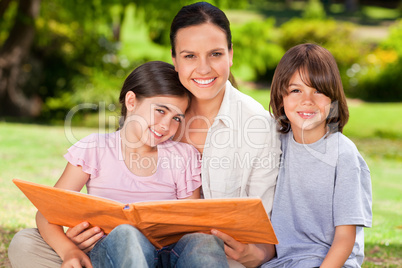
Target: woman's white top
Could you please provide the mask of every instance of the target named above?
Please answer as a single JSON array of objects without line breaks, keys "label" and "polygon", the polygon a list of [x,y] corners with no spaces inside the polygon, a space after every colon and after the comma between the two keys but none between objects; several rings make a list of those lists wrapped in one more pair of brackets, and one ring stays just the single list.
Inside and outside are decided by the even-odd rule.
[{"label": "woman's white top", "polygon": [[202,158],[202,186],[204,198],[225,198],[248,197],[257,197],[261,198],[267,214],[271,214],[281,152],[279,136],[276,130],[275,121],[267,110],[259,103],[251,97],[240,92],[228,81],[220,109],[212,125],[208,131]]}]

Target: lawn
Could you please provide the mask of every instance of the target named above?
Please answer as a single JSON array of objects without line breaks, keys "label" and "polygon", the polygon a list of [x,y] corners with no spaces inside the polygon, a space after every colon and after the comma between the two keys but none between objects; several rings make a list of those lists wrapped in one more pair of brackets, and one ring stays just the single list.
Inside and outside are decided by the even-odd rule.
[{"label": "lawn", "polygon": [[[373,104],[357,102],[350,102],[351,119],[345,130],[345,134],[349,136],[356,144],[369,165],[371,171],[373,191],[373,228],[366,230],[366,261],[363,267],[400,267],[402,263],[402,199],[402,186],[401,182],[402,174],[402,119],[393,115],[402,114],[402,107],[401,103],[391,104]],[[16,178],[49,185],[53,185],[61,174],[66,163],[62,156],[75,140],[97,131],[93,128],[54,126],[0,122],[0,193],[2,202],[0,208],[0,267],[9,267],[6,250],[14,233],[22,228],[35,227],[34,216],[36,210],[17,188],[12,184],[11,179]],[[247,90],[246,93],[252,96],[267,107],[269,100],[269,92],[262,90]]]}]

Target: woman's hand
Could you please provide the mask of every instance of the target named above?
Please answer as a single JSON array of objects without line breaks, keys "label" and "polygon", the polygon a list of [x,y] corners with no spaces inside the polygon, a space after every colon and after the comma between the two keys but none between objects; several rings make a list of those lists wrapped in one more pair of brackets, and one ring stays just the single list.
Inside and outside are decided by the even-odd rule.
[{"label": "woman's hand", "polygon": [[88,229],[89,225],[88,222],[83,222],[67,230],[66,235],[76,246],[84,252],[86,253],[90,251],[94,246],[98,240],[102,238],[104,234],[102,230],[98,227],[93,227]]},{"label": "woman's hand", "polygon": [[66,254],[63,262],[61,267],[64,268],[80,268],[84,267],[87,268],[91,268],[93,267],[91,263],[90,258],[82,251],[78,249],[74,249],[76,250],[71,250]]},{"label": "woman's hand", "polygon": [[217,230],[214,229],[210,232],[217,237],[223,240],[225,244],[224,248],[226,255],[234,260],[239,262],[248,267],[256,267],[266,262],[275,256],[275,249],[274,245],[268,244],[244,244],[239,242],[230,236]]}]

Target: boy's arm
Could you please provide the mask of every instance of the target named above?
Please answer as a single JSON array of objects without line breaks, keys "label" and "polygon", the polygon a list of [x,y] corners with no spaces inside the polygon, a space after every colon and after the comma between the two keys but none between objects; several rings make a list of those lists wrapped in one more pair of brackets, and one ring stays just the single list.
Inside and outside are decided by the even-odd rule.
[{"label": "boy's arm", "polygon": [[322,268],[331,267],[342,267],[352,252],[355,241],[356,235],[356,225],[341,225],[336,227],[335,228],[335,233],[333,242],[323,262],[320,267]]}]

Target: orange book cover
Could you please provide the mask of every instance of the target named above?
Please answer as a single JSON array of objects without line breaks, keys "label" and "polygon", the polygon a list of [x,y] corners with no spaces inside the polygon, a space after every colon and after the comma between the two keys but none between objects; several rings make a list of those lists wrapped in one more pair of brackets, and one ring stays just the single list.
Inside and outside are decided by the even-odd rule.
[{"label": "orange book cover", "polygon": [[198,199],[193,199],[139,202],[129,204],[125,204],[112,200],[91,195],[38,184],[17,179],[12,180],[17,186],[50,223],[71,227],[85,221],[89,222],[91,226],[99,226],[105,233],[109,233],[112,229],[121,224],[130,224],[136,227],[149,239],[152,244],[158,248],[177,242],[182,236],[188,233],[198,232],[209,233],[212,228],[222,231],[243,243],[262,243],[277,244],[278,242],[270,221],[259,198]]}]

